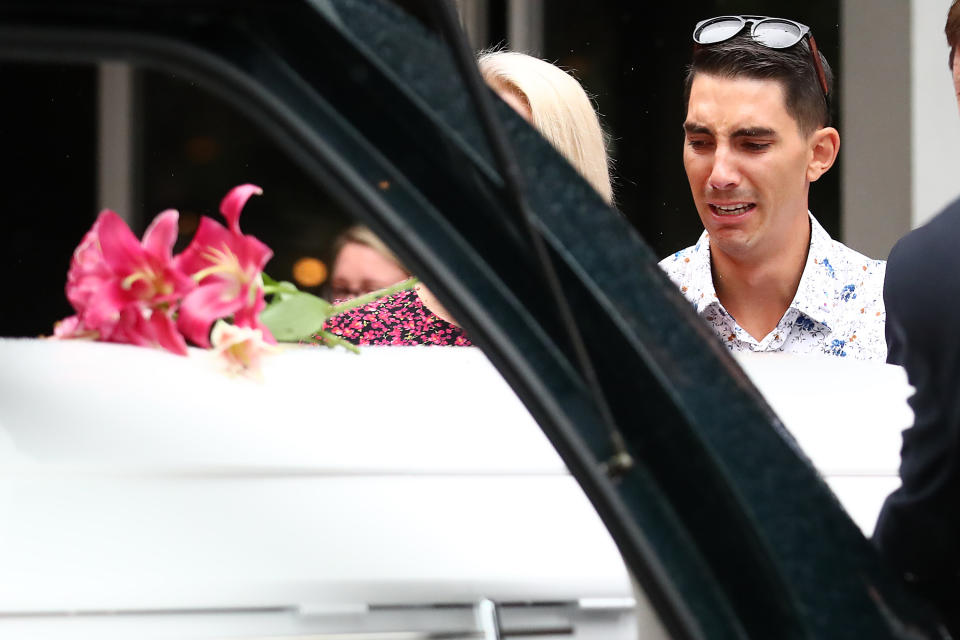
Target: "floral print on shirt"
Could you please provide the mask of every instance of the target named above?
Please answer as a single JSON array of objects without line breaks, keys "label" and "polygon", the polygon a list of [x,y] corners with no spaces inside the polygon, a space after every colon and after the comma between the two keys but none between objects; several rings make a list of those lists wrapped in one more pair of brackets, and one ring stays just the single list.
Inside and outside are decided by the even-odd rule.
[{"label": "floral print on shirt", "polygon": [[729,348],[734,351],[781,351],[797,353],[816,353],[845,358],[886,361],[884,326],[886,316],[882,298],[882,289],[886,265],[885,261],[870,259],[832,239],[813,216],[809,215],[811,226],[810,248],[800,283],[794,299],[776,327],[759,342],[746,332],[724,308],[717,298],[712,278],[708,232],[703,233],[697,243],[662,260],[660,266]]}]

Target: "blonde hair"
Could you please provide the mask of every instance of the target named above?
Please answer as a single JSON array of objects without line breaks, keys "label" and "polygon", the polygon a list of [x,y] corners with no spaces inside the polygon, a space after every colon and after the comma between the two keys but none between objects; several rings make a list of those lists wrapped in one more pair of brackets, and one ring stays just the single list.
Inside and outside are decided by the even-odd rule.
[{"label": "blonde hair", "polygon": [[349,227],[340,233],[335,239],[332,248],[332,265],[335,265],[337,257],[346,245],[352,243],[368,247],[393,262],[409,275],[409,271],[383,241],[366,226],[357,224]]},{"label": "blonde hair", "polygon": [[519,52],[493,51],[481,53],[478,59],[479,68],[486,83],[495,90],[506,90],[516,95],[530,110],[532,125],[563,155],[609,204],[614,201],[605,138],[596,112],[591,101],[580,84],[572,75],[545,61]]}]

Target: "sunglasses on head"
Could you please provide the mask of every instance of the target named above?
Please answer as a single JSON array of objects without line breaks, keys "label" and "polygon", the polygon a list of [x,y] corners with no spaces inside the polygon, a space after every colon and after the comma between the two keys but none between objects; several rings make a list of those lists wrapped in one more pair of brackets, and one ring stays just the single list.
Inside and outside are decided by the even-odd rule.
[{"label": "sunglasses on head", "polygon": [[815,70],[825,99],[829,93],[826,77],[817,46],[809,27],[798,22],[786,19],[763,16],[741,15],[743,16],[721,16],[700,21],[694,28],[693,39],[697,46],[711,45],[728,40],[740,34],[746,26],[750,25],[750,36],[758,43],[773,49],[786,49],[799,43],[802,39],[807,38]]}]

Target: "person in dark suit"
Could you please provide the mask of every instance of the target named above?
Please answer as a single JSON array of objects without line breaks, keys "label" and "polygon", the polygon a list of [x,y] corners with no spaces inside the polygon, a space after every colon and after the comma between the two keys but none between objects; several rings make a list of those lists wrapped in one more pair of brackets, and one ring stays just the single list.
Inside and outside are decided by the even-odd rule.
[{"label": "person in dark suit", "polygon": [[[888,362],[903,365],[916,392],[909,402],[915,413],[915,423],[903,433],[900,474],[903,485],[888,497],[879,516],[873,538],[882,555],[903,577],[909,587],[932,603],[939,611],[952,635],[960,638],[960,321],[960,198],[926,225],[911,232],[898,242],[889,255],[883,294],[887,313],[886,328]],[[960,0],[953,0],[945,30],[951,49],[950,62],[960,107],[960,55],[956,55],[960,37]]]}]

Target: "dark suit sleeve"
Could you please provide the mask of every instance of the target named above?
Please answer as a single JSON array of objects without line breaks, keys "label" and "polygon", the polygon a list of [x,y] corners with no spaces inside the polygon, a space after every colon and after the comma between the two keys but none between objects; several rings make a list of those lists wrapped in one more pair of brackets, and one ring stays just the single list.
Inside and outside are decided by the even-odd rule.
[{"label": "dark suit sleeve", "polygon": [[956,203],[928,225],[905,236],[894,248],[888,260],[884,289],[887,323],[888,362],[903,365],[916,392],[909,401],[915,415],[914,425],[903,433],[900,474],[903,485],[886,499],[873,538],[882,555],[912,586],[933,601],[947,617],[952,631],[960,618],[960,558],[960,444],[960,204]]}]

